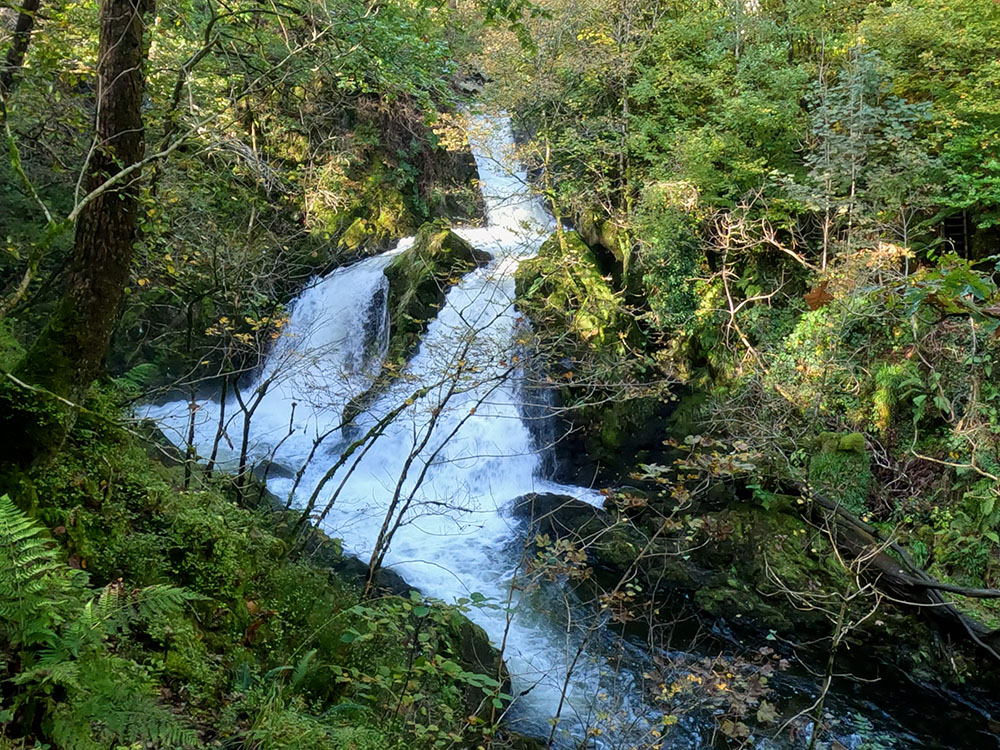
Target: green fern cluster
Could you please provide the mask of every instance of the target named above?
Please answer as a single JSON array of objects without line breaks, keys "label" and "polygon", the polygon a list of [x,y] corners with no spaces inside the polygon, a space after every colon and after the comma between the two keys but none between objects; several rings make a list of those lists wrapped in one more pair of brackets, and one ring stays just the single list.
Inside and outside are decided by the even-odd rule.
[{"label": "green fern cluster", "polygon": [[173,616],[193,597],[182,589],[162,584],[130,592],[118,581],[96,592],[88,586],[88,575],[61,562],[57,549],[43,537],[40,525],[17,508],[6,495],[0,499],[0,643],[1,661],[13,672],[5,676],[16,688],[13,705],[6,709],[13,735],[38,733],[65,750],[101,750],[115,745],[141,743],[148,747],[178,748],[192,745],[198,737],[157,699],[154,681],[143,666],[114,652],[114,641],[133,624]]}]

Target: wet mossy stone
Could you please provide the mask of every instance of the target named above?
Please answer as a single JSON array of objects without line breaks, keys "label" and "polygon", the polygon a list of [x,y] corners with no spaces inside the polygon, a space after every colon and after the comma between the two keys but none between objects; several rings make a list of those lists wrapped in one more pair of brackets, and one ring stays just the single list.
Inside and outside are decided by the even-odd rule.
[{"label": "wet mossy stone", "polygon": [[[701,531],[694,539],[681,540],[678,549],[685,559],[683,567],[674,561],[674,569],[666,569],[663,581],[690,590],[694,601],[706,614],[728,621],[737,621],[774,631],[784,636],[826,633],[830,624],[819,608],[798,608],[782,591],[843,591],[849,586],[849,580],[831,552],[828,542],[797,514],[781,512],[748,503],[735,503],[724,510],[690,518]],[[651,569],[645,574],[648,582],[659,580]],[[687,572],[691,580],[685,582],[678,572]],[[667,560],[677,560],[676,556],[665,556]]]},{"label": "wet mossy stone", "polygon": [[[500,652],[491,642],[485,630],[474,623],[457,610],[452,610],[452,616],[442,623],[442,634],[447,641],[453,657],[460,667],[467,672],[484,675],[500,684],[492,689],[502,693],[509,693],[511,688],[510,674]],[[483,697],[490,688],[467,684],[462,687],[463,701],[468,711],[487,710],[491,702]]]},{"label": "wet mossy stone", "polygon": [[859,515],[865,513],[867,500],[872,488],[873,480],[869,456],[866,449],[865,436],[861,433],[839,433],[825,432],[816,439],[816,446],[809,465],[809,481],[815,490],[852,513]]},{"label": "wet mossy stone", "polygon": [[389,283],[387,306],[390,324],[389,342],[381,372],[369,389],[352,400],[344,409],[343,421],[348,424],[385,390],[416,350],[429,324],[437,315],[444,302],[448,290],[466,274],[489,263],[493,257],[487,251],[474,247],[453,231],[445,221],[427,222],[417,231],[413,245],[392,258],[384,271]]},{"label": "wet mossy stone", "polygon": [[359,217],[352,222],[343,233],[340,238],[340,245],[345,249],[352,251],[356,251],[370,238],[372,233],[369,229],[369,225],[367,220]]},{"label": "wet mossy stone", "polygon": [[454,232],[444,222],[430,222],[419,228],[412,246],[394,257],[384,271],[389,283],[388,305],[391,331],[387,360],[401,357],[406,358],[413,352],[428,324],[437,314],[450,287],[464,275],[477,267],[487,264],[493,258],[488,252],[475,248]]},{"label": "wet mossy stone", "polygon": [[514,500],[512,507],[512,515],[516,518],[528,521],[536,533],[549,534],[557,538],[575,534],[578,528],[595,520],[608,525],[613,523],[611,515],[602,509],[570,496],[548,493],[530,493]]},{"label": "wet mossy stone", "polygon": [[568,538],[585,546],[590,563],[610,569],[623,569],[632,564],[643,549],[644,537],[640,531],[629,523],[618,519],[603,509],[572,497],[548,493],[532,493],[515,499],[513,506],[513,516],[528,521],[534,533],[557,539]]},{"label": "wet mossy stone", "polygon": [[537,255],[520,263],[515,275],[517,305],[540,331],[569,332],[579,347],[586,349],[600,349],[606,346],[622,347],[620,334],[630,332],[630,320],[624,311],[622,300],[602,273],[598,258],[577,232],[563,232],[552,236],[542,245]]}]

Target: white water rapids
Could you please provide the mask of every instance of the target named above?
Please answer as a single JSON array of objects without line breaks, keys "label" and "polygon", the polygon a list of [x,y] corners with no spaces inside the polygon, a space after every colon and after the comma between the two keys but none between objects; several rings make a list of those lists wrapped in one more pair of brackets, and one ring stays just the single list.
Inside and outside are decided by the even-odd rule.
[{"label": "white water rapids", "polygon": [[[521,558],[525,528],[508,515],[513,500],[527,493],[553,491],[597,502],[598,495],[582,488],[555,485],[540,478],[540,450],[522,416],[514,352],[521,321],[514,307],[514,272],[520,259],[532,256],[553,230],[553,222],[529,191],[525,174],[513,165],[513,139],[508,119],[476,117],[470,135],[487,210],[487,226],[456,229],[458,234],[495,257],[489,265],[471,272],[452,288],[401,378],[360,417],[345,437],[337,429],[345,403],[368,387],[378,370],[388,337],[385,267],[393,255],[413,244],[404,239],[395,250],[334,271],[305,290],[294,303],[287,328],[255,382],[241,389],[248,398],[266,380],[272,381],[250,424],[252,460],[269,459],[293,472],[305,463],[317,436],[334,429],[307,466],[295,497],[301,506],[349,442],[366,432],[423,386],[431,390],[392,421],[353,468],[350,460],[326,485],[317,505],[321,510],[336,486],[345,484],[321,525],[364,561],[368,559],[409,456],[418,453],[402,483],[402,497],[415,493],[405,522],[394,535],[384,562],[425,594],[449,602],[478,593],[501,607],[472,607],[469,614],[504,651],[517,699],[511,714],[523,729],[548,736],[549,720],[559,713],[567,735],[581,736],[584,727],[596,724],[595,696],[601,688],[600,658],[578,654],[578,634],[512,599],[513,619],[508,623],[507,604]],[[188,401],[175,401],[147,409],[173,441],[185,445],[190,414]],[[195,444],[200,456],[208,456],[216,437],[220,406],[218,400],[199,401],[195,422]],[[219,447],[220,464],[231,466],[238,454],[242,417],[234,400],[227,404],[230,440]],[[292,477],[270,475],[268,488],[283,499],[293,487]]]},{"label": "white water rapids", "polygon": [[[269,384],[250,422],[250,462],[272,462],[268,489],[302,506],[352,442],[378,428],[393,411],[406,407],[332,476],[319,494],[316,512],[326,533],[343,540],[344,548],[368,562],[393,498],[413,498],[383,562],[427,596],[449,602],[481,594],[489,606],[471,606],[467,614],[503,649],[516,697],[507,718],[514,729],[545,738],[558,715],[557,743],[571,748],[588,735],[590,748],[652,748],[660,714],[643,701],[640,675],[651,663],[650,654],[603,628],[581,627],[576,618],[583,611],[554,584],[526,594],[511,583],[524,580],[525,525],[510,516],[513,500],[530,492],[556,492],[597,504],[601,496],[584,488],[557,485],[542,478],[543,453],[527,423],[516,356],[524,324],[514,307],[514,273],[520,260],[532,256],[555,227],[529,189],[525,173],[515,166],[510,122],[505,118],[476,117],[470,135],[487,210],[487,226],[456,229],[470,243],[493,254],[493,262],[464,276],[450,291],[415,355],[391,387],[346,429],[340,429],[344,407],[371,385],[380,368],[389,338],[386,265],[414,241],[402,240],[394,250],[336,270],[311,284],[294,302],[289,323],[258,375],[240,389],[246,401],[265,383]],[[145,409],[180,447],[187,444],[191,403],[182,399]],[[195,404],[194,443],[200,457],[210,456],[220,423],[220,401],[208,399]],[[665,748],[702,748],[712,735],[712,720],[688,715],[673,729]],[[227,438],[219,446],[219,465],[235,469],[244,418],[231,394],[226,407]],[[756,741],[757,750],[789,746],[777,738]],[[842,733],[842,747],[860,747],[860,737]],[[306,466],[296,488],[293,475]],[[335,503],[326,507],[339,486]]]}]

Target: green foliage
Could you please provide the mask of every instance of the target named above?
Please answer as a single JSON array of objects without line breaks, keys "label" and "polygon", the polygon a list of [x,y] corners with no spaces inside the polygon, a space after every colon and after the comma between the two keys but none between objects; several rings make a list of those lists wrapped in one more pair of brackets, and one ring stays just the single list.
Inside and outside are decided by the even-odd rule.
[{"label": "green foliage", "polygon": [[637,221],[637,228],[641,241],[638,264],[642,277],[642,284],[653,323],[657,328],[668,329],[691,318],[696,306],[695,281],[701,269],[701,246],[697,232],[697,223],[691,214],[671,205],[664,193],[669,192],[662,187],[658,190],[647,189]]},{"label": "green foliage", "polygon": [[817,441],[818,445],[810,460],[809,467],[809,481],[816,490],[854,514],[861,515],[865,513],[868,496],[872,489],[873,477],[863,435],[859,433],[844,434],[824,433]]},{"label": "green foliage", "polygon": [[0,320],[0,369],[8,371],[13,367],[24,353],[25,350],[11,330],[11,320]]},{"label": "green foliage", "polygon": [[166,584],[128,592],[119,584],[108,585],[95,596],[90,595],[85,572],[70,569],[58,561],[56,549],[40,538],[41,528],[4,495],[0,501],[0,631],[6,636],[8,655],[16,657],[21,669],[9,679],[18,687],[13,706],[23,716],[39,715],[51,739],[67,750],[96,750],[112,743],[148,742],[173,746],[189,745],[196,737],[168,708],[160,705],[147,671],[135,662],[118,656],[109,648],[109,640],[126,632],[134,624],[176,616],[192,595]]},{"label": "green foliage", "polygon": [[[0,652],[6,684],[5,705],[15,719],[5,727],[8,736],[75,750],[141,743],[161,747],[204,747],[206,737],[264,748],[429,748],[493,732],[487,714],[472,727],[466,719],[474,712],[506,705],[501,663],[485,636],[456,609],[420,599],[379,598],[361,605],[359,591],[325,567],[341,555],[336,543],[316,550],[316,560],[288,560],[285,518],[236,506],[225,496],[225,488],[196,477],[197,487],[182,489],[181,469],[156,464],[133,436],[106,425],[116,407],[99,392],[56,465],[30,478],[35,500],[31,515],[17,509],[7,497],[0,500]],[[50,540],[40,522],[54,530]]]},{"label": "green foliage", "polygon": [[0,498],[0,617],[3,621],[4,641],[16,648],[36,646],[55,636],[55,629],[62,621],[59,611],[73,595],[71,576],[67,575],[52,545],[40,537],[41,530],[35,522],[15,507],[9,497],[5,495]]}]

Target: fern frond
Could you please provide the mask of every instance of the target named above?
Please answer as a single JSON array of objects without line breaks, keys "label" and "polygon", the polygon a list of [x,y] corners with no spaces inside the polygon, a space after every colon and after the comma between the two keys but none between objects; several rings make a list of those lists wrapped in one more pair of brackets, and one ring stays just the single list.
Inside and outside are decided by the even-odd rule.
[{"label": "fern frond", "polygon": [[8,496],[0,496],[0,631],[13,645],[30,645],[44,642],[52,636],[54,627],[63,620],[61,611],[67,589],[72,583],[68,570],[59,560],[57,552],[50,543],[40,537],[43,528],[14,505]]},{"label": "fern frond", "polygon": [[183,588],[167,584],[155,584],[139,590],[135,598],[135,604],[137,615],[144,620],[159,619],[175,616],[183,611],[185,605],[189,602],[202,600],[204,597],[189,591]]},{"label": "fern frond", "polygon": [[292,673],[290,681],[292,688],[296,690],[300,689],[318,652],[317,649],[310,649],[298,663]]},{"label": "fern frond", "polygon": [[81,672],[80,683],[85,689],[70,693],[68,701],[54,709],[52,717],[52,735],[58,746],[71,750],[89,750],[124,744],[142,743],[145,747],[164,748],[188,747],[197,743],[197,733],[183,724],[171,710],[157,699],[154,685],[134,662],[105,654],[92,656],[79,662]]}]

